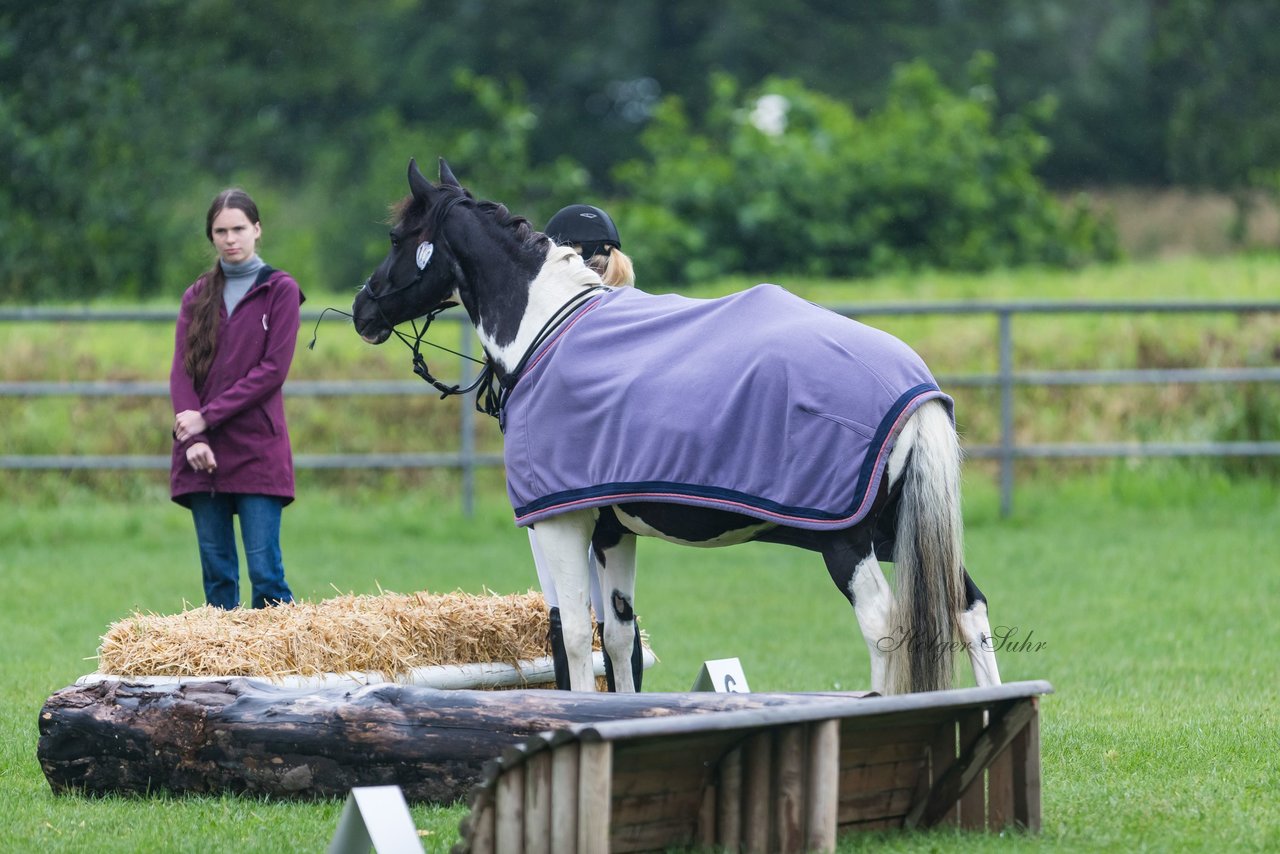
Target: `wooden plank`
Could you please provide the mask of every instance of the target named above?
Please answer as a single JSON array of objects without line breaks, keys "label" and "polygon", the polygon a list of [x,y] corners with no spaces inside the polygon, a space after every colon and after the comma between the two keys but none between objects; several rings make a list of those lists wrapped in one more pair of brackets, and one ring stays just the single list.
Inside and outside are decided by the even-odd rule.
[{"label": "wooden plank", "polygon": [[528,760],[525,767],[524,794],[524,849],[527,854],[542,854],[553,851],[551,843],[552,751],[542,750]]},{"label": "wooden plank", "polygon": [[642,824],[614,825],[610,832],[609,851],[618,854],[631,851],[647,851],[684,850],[696,844],[696,823],[685,810],[679,815],[673,816],[657,816]]},{"label": "wooden plank", "polygon": [[577,851],[587,854],[609,851],[611,815],[612,744],[607,742],[579,744],[578,812],[578,834]]},{"label": "wooden plank", "polygon": [[[954,718],[950,718],[938,726],[930,742],[930,771],[931,793],[939,789],[940,783],[957,760],[957,724]],[[941,813],[935,823],[941,826],[955,826],[959,824],[959,816],[957,799],[953,799],[944,806],[939,806]]]},{"label": "wooden plank", "polygon": [[901,826],[902,821],[915,801],[918,794],[916,787],[905,787],[897,789],[883,789],[872,792],[850,794],[841,796],[838,817],[838,824],[840,828],[869,821],[881,819],[895,819],[895,826]]},{"label": "wooden plank", "polygon": [[689,762],[698,761],[692,758],[718,757],[742,740],[744,733],[731,731],[715,731],[669,736],[635,738],[615,742],[616,755],[621,756],[624,751],[628,757],[628,764],[638,767],[661,767],[673,761]]},{"label": "wooden plank", "polygon": [[1024,829],[1037,834],[1041,828],[1041,807],[1040,740],[1039,733],[1038,698],[1032,698],[1028,701],[1032,709],[1031,717],[1012,742],[1008,749],[1011,754],[1014,790],[1014,820]]},{"label": "wooden plank", "polygon": [[732,738],[720,737],[714,740],[679,740],[667,742],[665,756],[652,741],[615,743],[614,763],[615,767],[614,794],[626,796],[655,792],[663,792],[676,785],[702,788],[706,786],[717,763],[730,747],[742,739],[737,735]]},{"label": "wooden plank", "polygon": [[496,846],[495,809],[492,801],[488,801],[477,813],[473,813],[472,822],[470,826],[471,832],[469,839],[470,849],[475,854],[493,854],[497,851]]},{"label": "wooden plank", "polygon": [[993,832],[998,832],[1014,824],[1015,802],[1014,792],[1015,788],[1012,753],[1008,748],[997,753],[988,766],[988,827]]},{"label": "wooden plank", "polygon": [[923,776],[927,792],[928,782],[927,757],[897,762],[863,766],[847,769],[841,769],[839,773],[839,791],[843,793],[873,793],[877,791],[915,787]]},{"label": "wooden plank", "polygon": [[523,850],[524,766],[507,767],[495,783],[495,844],[498,852],[520,854]]},{"label": "wooden plank", "polygon": [[1014,787],[1012,754],[1006,749],[995,756],[987,768],[988,786],[988,827],[994,833],[1014,824]]},{"label": "wooden plank", "polygon": [[718,769],[716,824],[715,836],[716,842],[726,850],[737,851],[740,846],[742,837],[742,817],[744,758],[743,748],[739,747],[726,754],[719,764]]},{"label": "wooden plank", "polygon": [[920,727],[931,729],[947,719],[954,720],[959,713],[972,706],[960,707],[935,706],[869,715],[851,715],[845,720],[858,722],[857,726],[861,728],[890,730]]},{"label": "wooden plank", "polygon": [[809,730],[808,759],[806,786],[805,847],[807,851],[830,852],[835,851],[839,795],[840,728],[838,720],[829,720],[812,725]]},{"label": "wooden plank", "polygon": [[805,726],[789,726],[774,732],[773,815],[772,819],[775,839],[774,850],[785,854],[804,851],[804,809]]},{"label": "wooden plank", "polygon": [[871,832],[902,829],[902,817],[894,817],[873,819],[859,822],[841,826],[845,832],[853,831],[860,832]]},{"label": "wooden plank", "polygon": [[[1011,683],[983,688],[969,688],[885,697],[863,697],[852,695],[847,699],[824,699],[818,703],[801,695],[776,694],[708,695],[723,698],[736,696],[744,699],[742,706],[766,696],[775,705],[698,715],[666,714],[571,726],[570,731],[585,741],[615,741],[712,731],[736,731],[811,722],[833,718],[862,719],[870,726],[937,722],[939,715],[955,714],[944,710],[970,708],[1053,692],[1052,686],[1045,681]],[[669,695],[644,693],[630,696],[684,698],[692,695]],[[548,690],[547,694],[568,693]],[[704,711],[711,701],[704,701]],[[628,696],[610,694],[606,697]]]},{"label": "wooden plank", "polygon": [[770,840],[769,828],[772,769],[772,734],[768,729],[752,734],[747,742],[745,755],[742,846],[748,854],[763,854],[769,850]]},{"label": "wooden plank", "polygon": [[[672,790],[696,790],[700,792],[708,783],[713,760],[694,764],[674,763],[667,771],[665,779],[657,769],[629,770],[616,772],[613,782],[614,797],[639,798],[647,796],[661,796]],[[623,768],[625,757],[615,755],[615,768]]]},{"label": "wooden plank", "polygon": [[904,762],[928,760],[928,741],[924,739],[913,743],[892,744],[848,750],[841,750],[840,762],[841,768],[847,768]]},{"label": "wooden plank", "polygon": [[1001,704],[991,709],[990,724],[976,740],[970,749],[946,771],[941,780],[935,783],[929,797],[914,804],[906,820],[906,827],[932,826],[940,821],[973,777],[981,773],[990,763],[1012,740],[1034,714],[1034,709],[1028,698]]},{"label": "wooden plank", "polygon": [[698,826],[698,813],[703,803],[703,789],[689,789],[684,788],[665,795],[655,793],[632,798],[613,798],[611,805],[614,841],[622,832],[632,832],[627,828],[642,827],[654,822],[676,822],[685,827],[686,844],[691,844]]},{"label": "wooden plank", "polygon": [[718,786],[713,783],[705,787],[699,811],[694,837],[699,848],[708,849],[713,847],[716,842],[716,818],[718,798]]},{"label": "wooden plank", "polygon": [[[959,822],[963,829],[983,831],[986,826],[986,788],[985,774],[979,773],[961,794],[959,802]],[[961,713],[959,719],[959,741],[961,752],[965,751],[974,743],[985,727],[986,713],[981,710],[969,710]]]},{"label": "wooden plank", "polygon": [[901,750],[907,748],[919,749],[926,744],[936,727],[936,723],[925,725],[903,726],[884,726],[869,730],[862,728],[857,720],[847,719],[841,721],[841,752],[857,750]]},{"label": "wooden plank", "polygon": [[580,756],[580,745],[574,742],[557,745],[553,751],[552,768],[552,847],[556,854],[572,854],[577,851],[578,799],[578,788]]}]

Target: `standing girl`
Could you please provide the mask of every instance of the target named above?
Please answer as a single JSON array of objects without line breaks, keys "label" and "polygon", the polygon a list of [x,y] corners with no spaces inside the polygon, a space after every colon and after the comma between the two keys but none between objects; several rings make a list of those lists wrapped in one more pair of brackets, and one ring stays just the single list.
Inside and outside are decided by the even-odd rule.
[{"label": "standing girl", "polygon": [[281,510],[295,497],[291,447],[285,419],[282,389],[293,357],[304,297],[291,275],[266,266],[256,253],[262,231],[257,206],[243,190],[229,188],[215,198],[207,214],[206,235],[219,255],[212,268],[185,291],[177,322],[170,388],[174,411],[171,498],[192,511],[200,555],[206,603],[226,610],[240,605],[239,572],[233,518],[238,515],[255,608],[293,601],[285,578],[280,546]]}]

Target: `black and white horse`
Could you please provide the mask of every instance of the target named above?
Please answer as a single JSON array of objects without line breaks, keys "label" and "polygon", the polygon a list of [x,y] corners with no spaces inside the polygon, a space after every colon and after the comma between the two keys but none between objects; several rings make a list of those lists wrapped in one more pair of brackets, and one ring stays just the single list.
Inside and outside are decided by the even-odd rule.
[{"label": "black and white horse", "polygon": [[[628,661],[633,643],[636,536],[653,536],[692,546],[723,546],[752,541],[778,542],[820,552],[833,581],[851,603],[871,657],[872,689],[885,694],[949,688],[955,650],[966,650],[979,685],[999,684],[985,598],[963,568],[959,486],[960,451],[947,400],[931,383],[921,402],[883,419],[859,486],[866,491],[857,514],[805,519],[788,509],[729,491],[670,487],[592,487],[516,505],[517,521],[535,526],[557,586],[572,689],[593,690],[590,651],[593,630],[588,603],[588,548],[598,556],[607,600],[604,642],[612,661]],[[619,295],[633,301],[669,298],[608,292],[572,249],[557,246],[499,204],[474,200],[441,159],[439,185],[429,182],[411,160],[408,177],[411,192],[398,209],[389,253],[359,291],[352,306],[355,329],[368,343],[383,343],[398,324],[433,314],[451,302],[460,302],[480,336],[502,414],[516,397],[529,395],[552,347],[566,353],[595,305]],[[792,459],[781,430],[761,438],[750,424],[736,424],[732,441]],[[680,363],[678,380],[668,364],[645,365],[648,375],[665,377],[677,397],[698,386],[699,361]],[[843,459],[820,460],[824,480],[853,483],[860,475]],[[613,429],[629,415],[624,394],[612,398],[597,432]],[[830,416],[817,420],[838,432],[858,431],[857,419]],[[791,376],[810,370],[839,374],[840,364],[775,367]],[[511,455],[513,429],[504,423],[513,506],[518,504]],[[618,691],[635,690],[628,667],[615,669]],[[890,587],[877,560],[894,562],[895,588]],[[687,435],[656,438],[654,448],[687,440]],[[520,440],[531,431],[554,430],[538,423],[521,425]],[[731,362],[740,354],[719,351],[710,361]],[[881,340],[906,351],[901,342],[872,329]],[[868,328],[830,313],[833,323]],[[661,432],[663,421],[648,420],[646,430]],[[774,323],[752,324],[765,337]],[[784,295],[809,311],[825,311]],[[717,302],[668,297],[689,304]]]}]

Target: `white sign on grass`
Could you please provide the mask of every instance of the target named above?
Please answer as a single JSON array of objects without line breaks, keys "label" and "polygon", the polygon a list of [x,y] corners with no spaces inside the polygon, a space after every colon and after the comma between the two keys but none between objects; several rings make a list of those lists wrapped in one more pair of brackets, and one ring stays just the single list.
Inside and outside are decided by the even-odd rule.
[{"label": "white sign on grass", "polygon": [[423,850],[417,834],[417,830],[400,787],[392,786],[354,787],[345,805],[334,836],[327,850],[327,854],[369,854],[371,849],[379,854],[422,854]]},{"label": "white sign on grass", "polygon": [[721,693],[750,693],[749,687],[739,659],[733,658],[705,661],[691,690],[696,691],[711,691]]}]

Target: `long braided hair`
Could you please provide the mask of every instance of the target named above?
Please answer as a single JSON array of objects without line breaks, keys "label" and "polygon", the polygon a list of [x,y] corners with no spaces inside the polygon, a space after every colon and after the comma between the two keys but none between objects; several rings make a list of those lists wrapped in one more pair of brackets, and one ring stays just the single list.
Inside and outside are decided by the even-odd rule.
[{"label": "long braided hair", "polygon": [[[184,344],[184,368],[198,389],[202,385],[213,362],[220,322],[220,306],[223,300],[226,278],[219,258],[215,258],[212,268],[201,277],[203,285],[197,292],[192,309],[192,319],[188,328]],[[213,243],[213,222],[224,209],[233,208],[242,211],[252,224],[260,224],[260,218],[257,206],[251,197],[241,189],[231,188],[218,193],[208,211],[206,221],[206,237]]]}]

